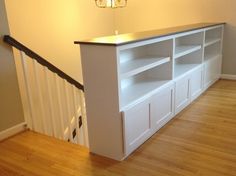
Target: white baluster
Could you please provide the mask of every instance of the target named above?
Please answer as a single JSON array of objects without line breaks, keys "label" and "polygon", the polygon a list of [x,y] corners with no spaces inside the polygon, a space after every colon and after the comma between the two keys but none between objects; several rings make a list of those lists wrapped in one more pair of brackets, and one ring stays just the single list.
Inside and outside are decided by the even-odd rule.
[{"label": "white baluster", "polygon": [[17,74],[18,80],[20,91],[21,98],[24,112],[24,118],[28,128],[32,130],[32,123],[31,110],[30,108],[28,94],[26,86],[26,80],[24,72],[23,61],[24,58],[23,55],[22,51],[17,51],[19,50],[14,49],[14,53],[16,53],[16,57],[15,62],[17,70]]},{"label": "white baluster", "polygon": [[72,130],[70,126],[71,126],[71,118],[70,107],[69,103],[70,105],[69,101],[70,103],[69,95],[68,84],[66,80],[64,80],[65,95],[66,105],[65,109],[66,108],[67,115],[66,119],[67,117],[67,126],[69,135],[68,135],[71,141],[72,137]]},{"label": "white baluster", "polygon": [[55,122],[54,123],[55,112],[53,104],[53,100],[51,86],[51,81],[50,83],[51,79],[50,70],[46,69],[45,75],[46,79],[46,85],[48,94],[49,106],[50,117],[48,118],[50,118],[50,122],[52,129],[53,134],[51,135],[55,136],[56,133]]},{"label": "white baluster", "polygon": [[37,61],[35,60],[33,60],[34,76],[36,83],[36,87],[35,85],[36,89],[37,95],[39,98],[39,108],[38,106],[40,114],[37,114],[39,123],[40,123],[40,132],[48,134],[46,129],[45,114],[44,104],[43,100],[42,91],[41,85],[39,79],[40,78],[39,71],[39,66]]},{"label": "white baluster", "polygon": [[57,76],[56,81],[56,89],[57,93],[58,101],[57,101],[59,109],[59,119],[58,119],[60,122],[60,138],[63,139],[64,139],[64,136],[65,126],[63,118],[64,118],[63,115],[63,108],[62,103],[63,99],[62,101],[61,90],[61,83],[60,85],[61,78]]},{"label": "white baluster", "polygon": [[81,108],[82,116],[83,129],[84,139],[84,145],[88,147],[89,147],[88,135],[87,122],[86,111],[85,107],[86,109],[85,104],[84,94],[80,89],[79,91]]},{"label": "white baluster", "polygon": [[29,84],[29,77],[27,64],[26,60],[26,56],[24,52],[21,52],[21,61],[23,70],[23,74],[25,82],[26,94],[28,102],[29,112],[30,116],[26,116],[27,123],[29,127],[30,128],[34,130],[35,129],[33,113],[33,103],[31,90]]},{"label": "white baluster", "polygon": [[74,112],[73,111],[76,122],[76,129],[77,137],[76,135],[77,139],[76,137],[77,144],[78,144],[82,143],[80,141],[80,133],[79,122],[79,118],[81,115],[81,108],[79,102],[79,98],[77,93],[77,89],[74,85],[73,88],[73,96]]}]

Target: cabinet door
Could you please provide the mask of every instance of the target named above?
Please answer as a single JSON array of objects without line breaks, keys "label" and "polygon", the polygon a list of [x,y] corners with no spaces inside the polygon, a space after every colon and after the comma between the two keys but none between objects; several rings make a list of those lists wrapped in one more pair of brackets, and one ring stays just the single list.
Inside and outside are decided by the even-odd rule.
[{"label": "cabinet door", "polygon": [[188,75],[185,76],[177,80],[175,86],[175,114],[177,114],[182,110],[188,105],[190,104],[190,76]]},{"label": "cabinet door", "polygon": [[154,133],[158,130],[174,116],[174,85],[171,85],[171,86],[162,90],[152,97],[150,107],[151,122],[152,126],[153,133]]},{"label": "cabinet door", "polygon": [[220,78],[221,70],[221,57],[219,56],[217,57],[216,57],[206,62],[205,61],[204,68],[204,88],[206,89],[211,86],[214,82]]},{"label": "cabinet door", "polygon": [[202,92],[203,88],[203,81],[202,66],[198,68],[191,73],[190,84],[191,92],[190,90],[191,94],[191,101],[195,100]]},{"label": "cabinet door", "polygon": [[124,133],[125,149],[125,153],[126,157],[128,155],[143,143],[148,138],[151,136],[151,131],[150,112],[150,106],[149,102],[143,102],[124,112],[123,113]]}]

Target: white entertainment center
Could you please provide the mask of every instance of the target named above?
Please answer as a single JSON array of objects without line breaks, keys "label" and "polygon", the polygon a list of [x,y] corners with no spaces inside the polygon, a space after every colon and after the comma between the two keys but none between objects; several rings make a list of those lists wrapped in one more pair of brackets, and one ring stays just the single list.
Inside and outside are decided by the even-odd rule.
[{"label": "white entertainment center", "polygon": [[74,42],[80,45],[83,72],[88,123],[89,142],[90,150],[93,153],[111,158],[117,160],[122,160],[130,154],[182,110],[186,107],[200,95],[221,76],[222,51],[224,23],[201,23],[167,29],[126,34],[97,38],[89,40]]}]

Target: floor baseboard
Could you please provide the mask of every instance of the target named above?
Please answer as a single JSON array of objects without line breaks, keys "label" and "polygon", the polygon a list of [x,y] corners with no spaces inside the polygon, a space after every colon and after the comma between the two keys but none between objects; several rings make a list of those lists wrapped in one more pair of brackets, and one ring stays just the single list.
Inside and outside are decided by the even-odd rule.
[{"label": "floor baseboard", "polygon": [[1,132],[0,133],[0,141],[1,141],[10,137],[17,134],[18,133],[22,132],[22,131],[26,130],[26,123],[24,122],[22,123],[21,123],[17,125],[5,130]]},{"label": "floor baseboard", "polygon": [[221,79],[236,80],[236,75],[222,74],[221,77]]}]

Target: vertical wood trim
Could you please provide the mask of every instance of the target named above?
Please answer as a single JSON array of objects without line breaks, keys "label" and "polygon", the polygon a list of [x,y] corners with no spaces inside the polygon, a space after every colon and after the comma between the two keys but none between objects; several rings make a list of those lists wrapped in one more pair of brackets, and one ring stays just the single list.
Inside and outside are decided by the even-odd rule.
[{"label": "vertical wood trim", "polygon": [[174,56],[175,56],[176,42],[176,38],[173,38],[172,43],[172,48],[173,46],[172,53],[172,80],[175,79],[175,65],[176,61]]},{"label": "vertical wood trim", "polygon": [[123,145],[122,149],[123,151],[124,157],[126,155],[128,151],[127,150],[128,142],[127,144],[126,131],[126,123],[127,125],[125,117],[125,112],[123,111],[121,112],[122,126],[122,131]]},{"label": "vertical wood trim", "polygon": [[204,90],[205,86],[204,84],[205,80],[205,49],[206,35],[206,31],[207,31],[205,28],[204,33],[203,40],[204,44],[202,49],[203,51],[202,50],[203,54],[202,71],[203,69],[202,74],[202,90]]}]

